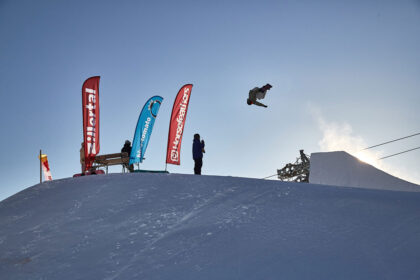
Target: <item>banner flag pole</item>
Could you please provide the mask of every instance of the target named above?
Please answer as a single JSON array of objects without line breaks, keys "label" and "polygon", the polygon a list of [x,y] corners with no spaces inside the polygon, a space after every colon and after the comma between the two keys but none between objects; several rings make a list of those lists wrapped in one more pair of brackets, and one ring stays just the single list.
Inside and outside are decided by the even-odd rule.
[{"label": "banner flag pole", "polygon": [[139,164],[143,162],[146,149],[151,136],[152,130],[160,107],[163,100],[162,96],[153,96],[145,103],[140,113],[138,120],[133,138],[132,145],[129,162],[130,165],[138,162],[138,169],[140,169]]},{"label": "banner flag pole", "polygon": [[85,168],[84,172],[91,170],[95,157],[100,151],[99,134],[99,123],[100,118],[99,103],[99,86],[100,76],[89,77],[83,84],[82,89],[82,103],[83,125],[83,139],[85,156]]},{"label": "banner flag pole", "polygon": [[172,110],[169,128],[168,137],[167,151],[166,158],[166,164],[180,165],[181,145],[185,122],[187,115],[188,106],[193,85],[191,84],[186,84],[179,90],[174,102]]},{"label": "banner flag pole", "polygon": [[39,159],[40,173],[40,185],[42,182],[42,150],[40,149]]}]

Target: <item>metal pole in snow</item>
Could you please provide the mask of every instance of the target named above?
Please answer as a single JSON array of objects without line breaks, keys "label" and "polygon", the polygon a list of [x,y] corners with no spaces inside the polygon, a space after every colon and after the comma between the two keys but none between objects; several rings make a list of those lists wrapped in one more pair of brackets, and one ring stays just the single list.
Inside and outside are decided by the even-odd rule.
[{"label": "metal pole in snow", "polygon": [[42,150],[40,149],[39,159],[40,163],[40,183],[42,183]]}]

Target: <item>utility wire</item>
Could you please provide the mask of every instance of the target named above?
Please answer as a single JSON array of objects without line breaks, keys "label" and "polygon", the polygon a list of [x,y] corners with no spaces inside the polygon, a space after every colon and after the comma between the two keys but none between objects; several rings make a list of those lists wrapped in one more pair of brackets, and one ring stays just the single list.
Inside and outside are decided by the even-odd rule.
[{"label": "utility wire", "polygon": [[404,137],[396,139],[386,142],[372,146],[362,149],[365,150],[369,149],[383,145],[394,142],[404,139],[418,135],[420,135],[420,133],[418,133]]},{"label": "utility wire", "polygon": [[380,158],[379,159],[379,160],[391,157],[397,155],[401,154],[415,150],[420,149],[420,147],[417,147],[415,148],[401,152],[387,156]]},{"label": "utility wire", "polygon": [[275,174],[267,177],[261,178],[263,179],[267,179],[278,175],[279,174]]},{"label": "utility wire", "polygon": [[[416,133],[414,134],[400,138],[389,141],[379,144],[362,149],[365,150],[370,149],[372,148],[387,144],[401,140],[412,137],[418,135],[420,135],[420,133]],[[387,156],[378,159],[380,160],[391,157],[401,154],[409,152],[415,150],[420,149],[420,147],[416,147],[416,148],[411,149],[401,152]],[[276,174],[262,178],[263,179],[267,179],[278,175],[279,174]]]}]

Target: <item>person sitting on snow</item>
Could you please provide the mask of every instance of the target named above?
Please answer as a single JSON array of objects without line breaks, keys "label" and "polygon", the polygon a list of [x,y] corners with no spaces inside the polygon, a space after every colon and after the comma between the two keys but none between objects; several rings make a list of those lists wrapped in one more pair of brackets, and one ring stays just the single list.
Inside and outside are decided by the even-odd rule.
[{"label": "person sitting on snow", "polygon": [[[121,153],[125,153],[124,152],[128,154],[128,158],[130,156],[132,147],[131,146],[131,142],[128,140],[126,140],[124,145],[122,149],[121,148]],[[127,169],[131,172],[135,171],[134,170],[134,168],[133,164],[129,165],[130,164],[126,163],[124,164]]]},{"label": "person sitting on snow", "polygon": [[267,109],[267,106],[257,101],[257,99],[264,99],[266,94],[267,90],[271,89],[272,86],[270,84],[266,84],[266,85],[260,88],[256,87],[249,91],[249,97],[247,100],[247,104],[250,105],[254,104],[258,106],[266,107]]}]

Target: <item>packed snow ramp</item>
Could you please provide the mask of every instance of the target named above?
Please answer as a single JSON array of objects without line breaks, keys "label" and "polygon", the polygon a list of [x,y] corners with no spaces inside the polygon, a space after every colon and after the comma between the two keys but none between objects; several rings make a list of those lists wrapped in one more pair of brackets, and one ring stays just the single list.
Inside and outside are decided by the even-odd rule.
[{"label": "packed snow ramp", "polygon": [[242,279],[370,279],[420,279],[420,193],[361,189],[228,177],[138,173],[90,176],[53,181],[33,186],[5,200],[0,203],[0,279],[160,279]]},{"label": "packed snow ramp", "polygon": [[420,186],[406,181],[391,175],[368,164],[361,161],[355,157],[343,151],[339,151],[335,152],[313,153],[312,152],[310,160],[310,169],[309,182],[315,184],[321,184],[337,186],[352,187],[374,189],[391,190],[415,192],[420,192]]}]

